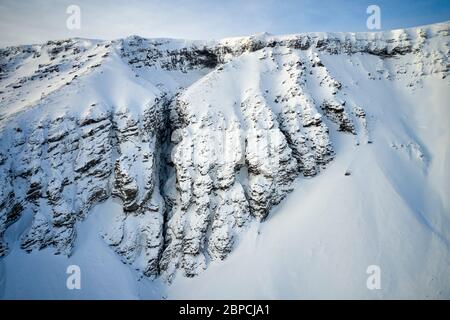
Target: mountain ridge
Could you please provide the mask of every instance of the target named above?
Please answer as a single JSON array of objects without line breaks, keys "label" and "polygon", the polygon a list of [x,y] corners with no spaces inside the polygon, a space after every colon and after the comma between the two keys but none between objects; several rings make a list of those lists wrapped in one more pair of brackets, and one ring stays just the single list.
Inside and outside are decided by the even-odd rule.
[{"label": "mountain ridge", "polygon": [[[377,143],[372,137],[376,123],[375,110],[352,97],[360,81],[400,83],[411,90],[420,90],[423,78],[434,77],[448,84],[448,22],[423,27],[374,33],[311,33],[281,36],[225,38],[216,42],[142,38],[133,36],[113,41],[70,40],[50,41],[42,45],[0,49],[1,132],[0,175],[3,181],[0,197],[0,234],[2,238],[9,227],[27,215],[32,219],[20,240],[20,246],[28,252],[54,246],[57,253],[71,256],[76,235],[76,226],[98,204],[112,198],[121,199],[123,211],[106,225],[102,237],[124,262],[150,277],[163,276],[171,282],[179,269],[188,277],[199,275],[212,260],[223,260],[232,251],[241,233],[253,220],[261,221],[291,192],[298,177],[313,177],[323,171],[336,155],[333,141],[337,135],[347,134],[359,145]],[[426,149],[418,140],[405,147],[420,159],[427,159]],[[8,253],[6,241],[1,240],[0,255]],[[357,79],[346,75],[350,67],[355,70]],[[347,67],[343,72],[337,72],[339,64]]]}]

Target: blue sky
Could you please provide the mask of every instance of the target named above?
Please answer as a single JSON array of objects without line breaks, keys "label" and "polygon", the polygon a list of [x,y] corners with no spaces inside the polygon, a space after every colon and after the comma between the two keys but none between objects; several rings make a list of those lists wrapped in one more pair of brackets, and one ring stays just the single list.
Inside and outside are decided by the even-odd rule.
[{"label": "blue sky", "polygon": [[[450,20],[450,0],[293,0],[162,0],[128,0],[124,1],[114,0],[103,1],[87,0],[80,1],[68,0],[0,0],[0,46],[28,43],[39,43],[51,39],[58,39],[70,37],[80,37],[106,39],[113,39],[135,34],[147,37],[167,37],[197,39],[216,39],[229,36],[248,35],[263,32],[274,34],[283,34],[316,31],[367,31],[366,22],[367,17],[366,8],[373,3],[381,8],[381,26],[383,30],[416,26]],[[69,30],[66,26],[67,15],[66,8],[73,3],[81,8],[81,30]]]}]

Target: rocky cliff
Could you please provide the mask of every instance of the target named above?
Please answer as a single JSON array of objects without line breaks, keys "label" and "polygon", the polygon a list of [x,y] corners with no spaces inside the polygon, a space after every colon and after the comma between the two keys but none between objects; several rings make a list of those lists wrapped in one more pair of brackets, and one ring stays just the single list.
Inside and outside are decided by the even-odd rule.
[{"label": "rocky cliff", "polygon": [[342,133],[351,136],[356,145],[373,143],[371,128],[376,121],[352,95],[349,87],[357,87],[359,79],[341,78],[337,70],[328,66],[345,62],[361,70],[359,76],[374,81],[391,81],[394,86],[397,79],[408,79],[412,91],[424,77],[438,76],[441,81],[448,81],[448,22],[427,27],[379,33],[339,34],[323,33],[280,36],[261,35],[212,41],[190,41],[166,39],[144,39],[136,36],[114,41],[96,41],[80,39],[50,41],[45,44],[0,49],[0,257],[8,254],[8,244],[3,237],[8,227],[20,219],[28,221],[28,227],[21,236],[21,248],[28,251],[52,247],[55,253],[69,255],[75,250],[77,223],[85,218],[96,204],[111,197],[122,203],[123,211],[100,235],[123,261],[151,277],[162,275],[170,281],[179,269],[187,276],[195,276],[208,266],[209,261],[225,259],[248,224],[253,221],[262,222],[293,188],[293,181],[300,176],[312,178],[326,168],[336,154],[332,138]]}]

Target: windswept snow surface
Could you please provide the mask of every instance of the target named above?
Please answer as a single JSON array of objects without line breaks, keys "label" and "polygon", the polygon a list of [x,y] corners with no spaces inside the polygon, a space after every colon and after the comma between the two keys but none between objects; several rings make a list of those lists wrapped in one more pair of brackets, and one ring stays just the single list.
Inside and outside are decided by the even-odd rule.
[{"label": "windswept snow surface", "polygon": [[[403,298],[450,299],[450,132],[450,86],[448,74],[448,44],[435,41],[429,45],[421,60],[413,52],[387,58],[367,53],[335,54],[321,50],[316,59],[327,68],[316,68],[305,76],[306,94],[318,101],[331,94],[330,86],[321,86],[320,79],[336,79],[343,85],[339,94],[353,110],[351,114],[358,134],[342,134],[335,123],[324,118],[336,156],[316,177],[297,177],[292,192],[272,210],[264,222],[252,220],[246,226],[225,260],[211,260],[207,269],[190,278],[178,269],[171,284],[160,277],[152,280],[133,268],[140,264],[124,265],[119,255],[106,244],[101,235],[108,234],[111,240],[121,236],[114,222],[124,215],[121,201],[112,197],[94,206],[84,220],[76,221],[77,237],[70,256],[55,255],[53,247],[27,253],[20,249],[21,237],[31,224],[32,216],[28,210],[6,230],[4,238],[9,247],[7,255],[0,259],[0,299],[67,299],[298,299],[338,298],[386,299]],[[96,51],[96,56],[70,85],[63,84],[40,99],[30,83],[25,102],[8,95],[8,108],[0,108],[3,123],[23,112],[22,124],[36,116],[54,118],[68,114],[84,114],[93,103],[110,106],[137,115],[143,112],[139,108],[166,93],[173,95],[178,92],[181,101],[189,101],[195,108],[186,111],[198,116],[212,111],[222,110],[225,118],[243,122],[241,110],[233,103],[255,93],[268,96],[269,111],[280,112],[271,95],[290,85],[289,75],[277,71],[289,58],[314,62],[314,51],[271,47],[244,53],[228,52],[219,68],[199,68],[186,72],[174,70],[129,68],[113,50],[100,67],[90,71],[89,66],[105,53],[104,48],[86,40],[85,46]],[[68,265],[78,265],[81,269],[81,290],[69,290],[66,286]],[[381,289],[371,290],[367,288],[368,266],[380,266]],[[166,41],[175,47],[192,46],[192,42],[162,40],[157,43]],[[431,28],[447,31],[444,41],[448,41],[448,22]],[[230,38],[219,43],[242,43],[241,38]],[[446,61],[433,58],[434,52],[440,50]],[[364,122],[356,115],[359,106],[365,112]],[[381,38],[371,33],[375,47]],[[260,61],[274,53],[277,59]],[[269,41],[267,35],[261,35],[261,41]],[[32,103],[34,112],[25,113]],[[287,41],[295,36],[278,37]],[[15,80],[22,76],[13,73]],[[193,42],[203,46],[207,42]],[[359,35],[349,34],[352,39]]]}]

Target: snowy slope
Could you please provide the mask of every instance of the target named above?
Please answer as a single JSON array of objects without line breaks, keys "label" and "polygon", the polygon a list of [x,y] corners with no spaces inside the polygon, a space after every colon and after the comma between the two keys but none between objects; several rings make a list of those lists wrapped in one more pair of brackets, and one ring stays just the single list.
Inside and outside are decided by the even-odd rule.
[{"label": "snowy slope", "polygon": [[[367,90],[374,91],[373,81],[360,81],[361,90],[354,91],[354,98],[366,100],[365,109],[374,115],[373,144],[356,146],[350,136],[336,137],[336,158],[323,173],[313,179],[298,179],[295,189],[264,224],[253,225],[238,247],[225,261],[213,264],[203,273],[193,279],[178,277],[169,290],[169,298],[236,298],[240,299],[355,298],[373,299],[384,298],[450,298],[450,247],[448,194],[449,174],[449,139],[448,84],[441,84],[437,78],[425,80],[423,87],[413,92],[403,86],[395,87],[384,81],[377,83],[378,99],[371,103],[364,96]],[[367,268],[370,264],[381,267],[381,290],[367,290]],[[426,159],[422,159],[412,144],[421,141],[421,147],[426,149]],[[441,115],[438,119],[430,117],[431,112]],[[433,107],[424,111],[423,106],[432,103]]]},{"label": "snowy slope", "polygon": [[[47,249],[38,252],[26,253],[17,246],[2,262],[0,266],[1,276],[0,282],[2,299],[140,299],[161,299],[165,286],[161,281],[151,281],[136,272],[121,262],[119,258],[105,243],[99,236],[111,219],[122,210],[120,205],[109,200],[92,210],[89,217],[78,227],[77,249],[71,257],[56,255]],[[65,272],[70,265],[76,265],[80,267],[81,273],[81,290],[67,290],[66,281],[69,275]],[[18,237],[25,225],[18,223],[9,229],[6,236],[10,242],[18,241]]]},{"label": "snowy slope", "polygon": [[[379,33],[347,34],[318,33],[274,37],[266,34],[206,42],[132,37],[111,42],[77,39],[1,50],[0,172],[3,182],[0,192],[0,293],[3,298],[413,298],[450,298],[449,118],[448,37],[449,22],[419,28]],[[66,267],[72,263],[81,266],[84,287],[79,291],[65,289]],[[367,266],[377,265],[381,267],[382,290],[367,290]]]}]

